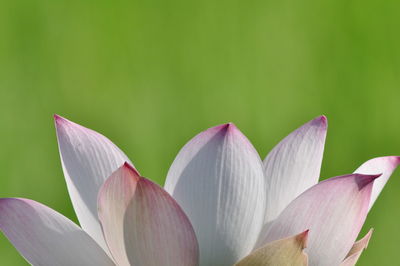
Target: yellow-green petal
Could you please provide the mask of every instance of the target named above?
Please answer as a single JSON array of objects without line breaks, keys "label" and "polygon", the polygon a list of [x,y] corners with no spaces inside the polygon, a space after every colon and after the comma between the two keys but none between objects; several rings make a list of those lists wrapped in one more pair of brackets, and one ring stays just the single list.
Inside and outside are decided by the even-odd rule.
[{"label": "yellow-green petal", "polygon": [[306,246],[307,239],[308,235],[308,230],[292,237],[278,240],[268,243],[262,247],[256,250],[242,260],[235,264],[235,266],[266,266],[271,265],[291,266],[293,265],[304,266],[308,265],[308,259],[307,255],[303,250]]}]

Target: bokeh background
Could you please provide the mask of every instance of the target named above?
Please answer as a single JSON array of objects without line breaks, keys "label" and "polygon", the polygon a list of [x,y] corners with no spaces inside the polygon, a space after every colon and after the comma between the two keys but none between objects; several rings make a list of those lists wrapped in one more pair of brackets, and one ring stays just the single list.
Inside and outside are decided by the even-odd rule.
[{"label": "bokeh background", "polygon": [[[171,163],[182,145],[198,132],[216,124],[232,121],[249,137],[263,158],[274,145],[296,127],[321,114],[329,118],[329,130],[322,171],[323,178],[351,172],[367,159],[384,155],[400,155],[400,128],[399,111],[400,89],[400,2],[396,0],[377,1],[371,0],[283,0],[279,1],[265,0],[208,0],[196,1],[174,0],[93,1],[85,0],[15,0],[0,2],[0,197],[20,196],[40,201],[76,221],[63,178],[57,147],[52,115],[57,113],[106,135],[124,150],[144,175],[162,184]],[[396,171],[369,215],[362,233],[374,226],[375,232],[367,250],[358,265],[394,265],[399,258],[398,243],[400,236],[400,171]],[[2,234],[0,240],[1,265],[27,265]]]}]

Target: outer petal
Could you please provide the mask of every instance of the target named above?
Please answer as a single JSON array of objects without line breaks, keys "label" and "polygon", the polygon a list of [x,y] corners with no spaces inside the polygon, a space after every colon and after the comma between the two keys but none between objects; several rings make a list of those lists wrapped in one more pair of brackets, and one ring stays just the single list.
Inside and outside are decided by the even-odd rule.
[{"label": "outer petal", "polygon": [[371,209],[374,203],[385,185],[393,172],[400,163],[400,156],[389,156],[385,157],[380,157],[369,160],[360,166],[354,173],[367,174],[382,174],[382,176],[374,182],[369,209]]},{"label": "outer petal", "polygon": [[41,204],[31,200],[14,198],[4,198],[0,200],[0,228],[24,258],[33,265],[53,266],[86,265],[90,265],[109,266],[114,264],[99,245],[86,233],[71,221],[65,217],[51,209]]},{"label": "outer petal", "polygon": [[265,201],[264,179],[261,160],[254,148],[247,139],[232,123],[212,128],[198,135],[182,148],[169,170],[165,186],[166,190],[171,193],[187,214],[193,225],[200,244],[200,259],[201,265],[231,265],[249,253],[253,247],[263,224]]},{"label": "outer petal", "polygon": [[104,241],[103,236],[97,215],[97,197],[99,189],[106,179],[120,166],[126,161],[129,161],[122,151],[117,148],[111,141],[98,133],[67,120],[59,116],[55,115],[55,122],[61,159],[64,173],[68,189],[76,214],[83,229],[99,243],[102,247],[106,249],[106,245]]},{"label": "outer petal", "polygon": [[281,212],[290,202],[307,189],[318,183],[322,160],[327,129],[327,120],[325,116],[320,116],[302,126],[293,132],[280,142],[268,155],[263,162],[265,175],[266,179],[267,201],[265,224],[269,223],[278,216]]},{"label": "outer petal", "polygon": [[343,260],[353,244],[366,218],[373,182],[377,176],[354,174],[352,175],[342,176],[329,179],[319,183],[302,194],[291,203],[272,224],[264,240],[264,243],[292,235],[296,232],[310,229],[310,234],[307,252],[309,256],[309,261],[310,265],[326,266],[339,265]]},{"label": "outer petal", "polygon": [[105,239],[112,255],[119,266],[129,266],[129,262],[125,248],[124,241],[124,216],[129,203],[133,197],[140,177],[136,170],[132,168],[129,164],[126,163],[112,174],[103,185],[100,190],[98,200],[98,210],[99,218],[101,222]]},{"label": "outer petal", "polygon": [[[140,178],[137,184],[135,193],[127,207],[124,219],[124,235],[125,247],[130,265],[162,266],[194,266],[198,265],[199,257],[199,252],[197,240],[193,229],[188,218],[180,207],[176,202],[164,189],[144,178]],[[121,171],[131,171],[129,168],[123,167]],[[118,178],[129,178],[126,174]],[[121,188],[116,188],[116,191],[121,191]],[[135,175],[134,172],[129,175]]]},{"label": "outer petal", "polygon": [[373,232],[373,229],[370,229],[368,233],[361,239],[355,243],[347,255],[345,259],[341,264],[341,266],[352,266],[356,265],[357,262],[363,251],[367,248],[368,244]]},{"label": "outer petal", "polygon": [[269,243],[255,251],[240,261],[234,266],[277,266],[275,265],[284,266],[304,266],[308,265],[308,256],[302,251],[306,247],[306,243],[308,234],[308,230],[304,232],[295,236],[279,240]]}]

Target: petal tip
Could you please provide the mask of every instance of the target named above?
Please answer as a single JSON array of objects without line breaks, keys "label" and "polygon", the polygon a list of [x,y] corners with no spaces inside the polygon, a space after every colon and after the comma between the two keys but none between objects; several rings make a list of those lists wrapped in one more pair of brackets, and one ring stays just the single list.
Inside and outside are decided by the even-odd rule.
[{"label": "petal tip", "polygon": [[319,126],[320,126],[325,129],[326,128],[328,124],[327,117],[325,115],[321,115],[319,116],[313,120],[313,123]]},{"label": "petal tip", "polygon": [[56,127],[57,132],[59,133],[59,130],[68,128],[68,127],[73,125],[74,123],[63,117],[57,114],[54,114],[53,116],[55,125]]},{"label": "petal tip", "polygon": [[225,123],[218,126],[216,128],[220,130],[220,131],[227,132],[237,129],[237,128],[233,122],[227,122],[229,123]]},{"label": "petal tip", "polygon": [[368,248],[369,243],[372,237],[372,234],[374,230],[375,229],[371,228],[367,235],[366,242],[364,248],[364,250]]},{"label": "petal tip", "polygon": [[302,248],[303,249],[307,247],[308,238],[309,236],[309,232],[310,230],[308,229],[296,236],[296,239],[299,243]]},{"label": "petal tip", "polygon": [[124,163],[121,167],[122,169],[127,171],[131,173],[133,173],[134,176],[140,177],[140,175],[138,171],[129,163],[128,162],[124,162]]},{"label": "petal tip", "polygon": [[351,251],[350,252],[354,249],[357,251],[359,251],[366,250],[368,247],[370,241],[372,237],[372,232],[373,234],[374,230],[372,227],[365,236],[354,244]]},{"label": "petal tip", "polygon": [[398,166],[400,163],[400,156],[394,156],[392,157],[395,165]]},{"label": "petal tip", "polygon": [[229,122],[211,128],[205,131],[206,132],[213,132],[217,134],[222,137],[225,137],[229,135],[235,135],[240,131],[233,122]]},{"label": "petal tip", "polygon": [[373,159],[372,159],[369,161],[380,159],[388,162],[391,167],[392,165],[393,169],[394,170],[400,163],[400,156],[386,156],[384,157],[380,157]]},{"label": "petal tip", "polygon": [[366,243],[364,248],[365,250],[368,246],[370,240],[374,231],[374,228],[370,228],[370,229],[367,234],[366,237]]},{"label": "petal tip", "polygon": [[372,183],[375,179],[380,177],[383,174],[369,175],[357,174],[356,178],[355,180],[359,188],[359,190],[361,190],[368,185]]},{"label": "petal tip", "polygon": [[62,123],[66,121],[66,119],[61,116],[57,114],[54,114],[53,117],[56,124],[58,124]]}]

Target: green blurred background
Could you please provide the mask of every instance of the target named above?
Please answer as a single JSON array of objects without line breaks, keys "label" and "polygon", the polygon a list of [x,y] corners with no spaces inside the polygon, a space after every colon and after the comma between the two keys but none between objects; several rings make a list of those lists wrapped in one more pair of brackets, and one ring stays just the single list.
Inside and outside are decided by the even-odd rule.
[{"label": "green blurred background", "polygon": [[[183,144],[202,129],[228,121],[234,121],[254,144],[262,157],[282,138],[292,130],[321,113],[327,115],[330,124],[321,177],[350,173],[366,160],[376,156],[400,154],[400,126],[398,117],[400,94],[400,2],[396,0],[377,1],[369,0],[283,0],[215,1],[155,0],[139,1],[15,0],[0,2],[0,197],[17,196],[31,198],[48,205],[76,221],[63,178],[58,153],[52,115],[57,113],[106,135],[124,150],[144,175],[162,184],[170,164]],[[362,255],[359,265],[394,265],[399,258],[400,218],[400,171],[397,171],[370,213],[362,233],[372,226],[375,232],[367,252]],[[0,240],[0,265],[27,265],[2,234]]]}]

